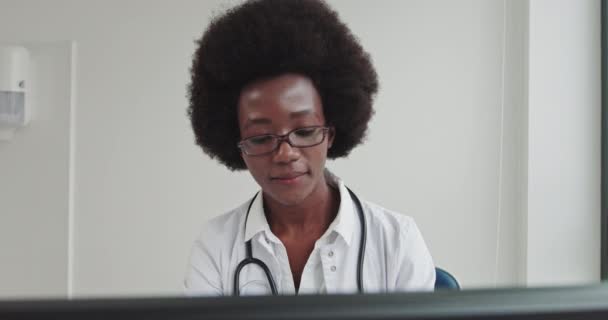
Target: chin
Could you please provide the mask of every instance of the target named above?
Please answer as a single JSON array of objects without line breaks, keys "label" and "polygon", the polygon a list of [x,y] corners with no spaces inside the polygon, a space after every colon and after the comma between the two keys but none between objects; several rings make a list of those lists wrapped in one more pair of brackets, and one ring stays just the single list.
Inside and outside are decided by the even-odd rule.
[{"label": "chin", "polygon": [[303,192],[292,191],[290,192],[273,192],[268,195],[275,201],[286,207],[295,206],[300,204],[307,198],[310,192]]}]

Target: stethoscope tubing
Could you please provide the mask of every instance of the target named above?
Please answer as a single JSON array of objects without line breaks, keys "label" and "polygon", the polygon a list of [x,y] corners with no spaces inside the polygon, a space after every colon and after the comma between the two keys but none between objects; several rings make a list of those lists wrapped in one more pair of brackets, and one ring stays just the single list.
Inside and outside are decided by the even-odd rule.
[{"label": "stethoscope tubing", "polygon": [[[255,264],[262,268],[266,276],[271,289],[272,295],[278,295],[278,291],[273,277],[267,265],[262,261],[253,257],[251,239],[246,242],[247,256],[237,266],[234,277],[233,292],[235,296],[239,296],[240,292],[239,287],[240,273],[243,268],[249,264]],[[359,293],[363,293],[363,269],[366,241],[367,236],[366,231],[366,222],[361,202],[351,189],[347,187],[348,192],[356,204],[361,226],[361,233],[357,267],[357,284]],[[250,210],[259,192],[254,195],[254,196],[250,202],[246,213],[245,226],[246,224]]]}]

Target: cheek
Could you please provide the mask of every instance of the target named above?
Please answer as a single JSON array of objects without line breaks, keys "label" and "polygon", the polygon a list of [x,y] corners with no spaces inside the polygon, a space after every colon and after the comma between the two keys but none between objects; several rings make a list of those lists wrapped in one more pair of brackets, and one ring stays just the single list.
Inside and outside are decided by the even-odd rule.
[{"label": "cheek", "polygon": [[315,148],[309,153],[307,159],[308,157],[309,162],[313,163],[316,165],[321,165],[325,163],[327,156],[328,149],[327,148],[327,144],[325,143],[321,145],[319,145],[319,148]]},{"label": "cheek", "polygon": [[248,157],[242,154],[241,155],[241,156],[243,160],[244,161],[246,166],[249,171],[253,171],[252,170],[255,166],[254,161],[253,161]]},{"label": "cheek", "polygon": [[245,156],[242,156],[248,170],[253,177],[257,179],[257,177],[263,176],[265,171],[265,165],[258,159]]}]

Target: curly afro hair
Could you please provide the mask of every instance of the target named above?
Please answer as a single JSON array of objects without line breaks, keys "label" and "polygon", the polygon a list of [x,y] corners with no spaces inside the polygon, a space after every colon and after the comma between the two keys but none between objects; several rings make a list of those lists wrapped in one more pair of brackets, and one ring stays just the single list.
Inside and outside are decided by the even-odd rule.
[{"label": "curly afro hair", "polygon": [[213,19],[200,40],[193,58],[189,91],[189,103],[188,112],[197,142],[211,158],[215,158],[232,170],[247,169],[237,146],[240,136],[237,117],[238,101],[242,88],[253,81],[289,73],[301,74],[310,78],[320,95],[327,124],[335,128],[335,140],[327,155],[331,159],[345,156],[364,139],[369,121],[373,114],[372,102],[378,87],[377,75],[369,57],[345,24],[340,21],[336,12],[329,8],[324,2],[315,0],[260,0],[246,2]]}]

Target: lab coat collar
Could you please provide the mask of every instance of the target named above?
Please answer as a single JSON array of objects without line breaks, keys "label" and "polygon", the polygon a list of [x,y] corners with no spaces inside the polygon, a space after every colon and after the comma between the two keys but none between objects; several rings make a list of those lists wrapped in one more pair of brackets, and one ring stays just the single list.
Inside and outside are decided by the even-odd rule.
[{"label": "lab coat collar", "polygon": [[335,231],[338,235],[342,237],[346,244],[350,246],[353,236],[357,214],[354,210],[355,207],[352,199],[345,185],[341,179],[326,169],[325,174],[326,179],[330,185],[332,185],[338,189],[340,194],[340,204],[338,212],[335,218],[322,238],[329,235]]},{"label": "lab coat collar", "polygon": [[250,210],[249,215],[246,221],[245,232],[245,236],[244,241],[246,242],[253,238],[257,233],[265,232],[269,238],[272,233],[270,230],[269,225],[266,218],[264,213],[263,202],[263,193],[261,189],[257,194],[252,205]]},{"label": "lab coat collar", "polygon": [[[346,187],[341,179],[334,175],[329,170],[325,169],[325,176],[328,183],[339,190],[340,198],[340,204],[338,212],[335,218],[330,225],[321,239],[327,237],[335,231],[349,246],[352,241],[354,230],[356,214],[354,210],[355,206]],[[244,242],[248,241],[260,232],[265,232],[268,240],[275,242],[281,242],[271,231],[263,209],[263,193],[260,189],[251,207],[245,228],[245,235]]]}]

